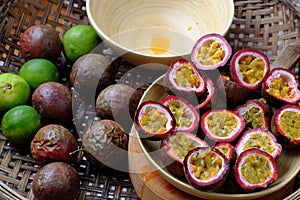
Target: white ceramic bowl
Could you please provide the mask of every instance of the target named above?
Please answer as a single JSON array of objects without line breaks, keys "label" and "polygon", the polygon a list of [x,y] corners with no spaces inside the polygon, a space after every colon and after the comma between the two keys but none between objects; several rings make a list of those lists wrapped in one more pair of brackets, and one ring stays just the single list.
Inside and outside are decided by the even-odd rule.
[{"label": "white ceramic bowl", "polygon": [[107,46],[111,48],[116,54],[123,57],[129,62],[135,65],[139,65],[149,63],[156,63],[168,65],[176,59],[189,56],[194,43],[202,36],[211,33],[226,34],[232,22],[234,14],[234,4],[233,0],[87,0],[87,14],[91,24]]}]

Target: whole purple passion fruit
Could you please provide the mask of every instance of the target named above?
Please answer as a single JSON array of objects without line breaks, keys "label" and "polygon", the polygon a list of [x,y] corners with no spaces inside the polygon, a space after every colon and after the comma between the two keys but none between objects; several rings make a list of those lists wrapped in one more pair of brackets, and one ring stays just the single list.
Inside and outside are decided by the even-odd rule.
[{"label": "whole purple passion fruit", "polygon": [[66,163],[62,162],[53,162],[44,166],[38,170],[33,179],[32,185],[32,189],[34,196],[37,200],[74,200],[77,196],[79,192],[80,186],[80,178],[76,170],[70,165]]},{"label": "whole purple passion fruit", "polygon": [[54,124],[49,124],[39,129],[36,134],[31,143],[30,149],[32,157],[35,159],[38,164],[43,165],[51,162],[58,161],[72,163],[75,159],[77,155],[75,152],[78,148],[78,144],[76,139],[74,135],[66,128],[60,125]]},{"label": "whole purple passion fruit", "polygon": [[198,147],[188,152],[184,159],[183,166],[184,164],[184,171],[186,178],[191,185],[198,189],[203,190],[215,190],[223,184],[226,180],[230,170],[228,160],[223,153],[218,150],[214,148],[206,147]]},{"label": "whole purple passion fruit", "polygon": [[209,110],[204,113],[201,117],[200,121],[202,130],[205,136],[206,136],[211,140],[215,142],[234,142],[240,135],[244,129],[246,124],[243,118],[237,113],[231,110],[221,109],[217,110]]},{"label": "whole purple passion fruit", "polygon": [[265,79],[262,86],[262,96],[267,100],[268,104],[274,107],[278,108],[286,104],[297,104],[300,100],[300,92],[298,88],[299,87],[299,83],[295,75],[290,71],[286,69],[282,68],[275,68],[271,70],[271,71]]},{"label": "whole purple passion fruit", "polygon": [[106,120],[95,121],[87,128],[82,137],[82,148],[88,160],[93,164],[99,167],[107,166],[112,168],[116,168],[123,163],[125,157],[126,159],[128,144],[128,136],[123,129],[116,121],[104,119]]},{"label": "whole purple passion fruit", "polygon": [[203,36],[196,41],[191,53],[191,60],[192,62],[196,67],[197,68],[201,70],[213,70],[225,65],[231,56],[232,52],[232,49],[230,45],[224,37],[218,34],[212,33],[214,34],[208,34]]},{"label": "whole purple passion fruit", "polygon": [[44,58],[52,61],[56,61],[56,59],[60,56],[62,48],[61,40],[59,36],[59,33],[47,26],[43,25],[33,25],[24,31],[25,32],[21,35],[20,42],[20,46],[22,55],[25,60],[29,60],[35,58]]},{"label": "whole purple passion fruit", "polygon": [[175,131],[183,131],[192,132],[198,127],[199,121],[199,114],[195,108],[184,99],[182,98],[171,95],[164,97],[160,102],[164,105],[167,106],[175,117],[176,123]]},{"label": "whole purple passion fruit", "polygon": [[209,145],[203,140],[198,137],[192,133],[183,131],[176,131],[173,133],[168,137],[164,139],[163,139],[161,144],[162,148],[161,152],[162,160],[165,164],[168,170],[176,175],[180,176],[184,176],[183,166],[183,162],[184,158],[190,150],[194,149],[197,147],[209,147]]},{"label": "whole purple passion fruit", "polygon": [[259,190],[263,189],[267,187],[272,183],[277,180],[278,174],[278,170],[275,159],[269,154],[261,150],[256,148],[252,148],[245,151],[241,153],[238,157],[235,165],[233,169],[234,173],[235,179],[239,187],[248,192]]},{"label": "whole purple passion fruit", "polygon": [[203,94],[205,92],[206,88],[206,80],[203,76],[194,66],[190,61],[184,59],[180,59],[173,62],[166,72],[165,79],[166,84],[165,84],[172,93],[176,96],[182,97],[186,99],[193,105],[198,103],[198,102],[197,98]]},{"label": "whole purple passion fruit", "polygon": [[251,129],[260,128],[269,129],[269,121],[267,110],[265,104],[260,101],[261,100],[255,99],[250,99],[252,100],[248,100],[245,104],[239,106],[234,110],[238,113],[243,117],[246,122],[246,129]]},{"label": "whole purple passion fruit", "polygon": [[154,140],[160,140],[169,136],[174,130],[176,126],[176,120],[174,116],[168,107],[159,102],[149,100],[140,104],[137,110],[135,117],[135,126],[137,129],[139,133],[141,138],[149,139]]},{"label": "whole purple passion fruit", "polygon": [[244,49],[237,51],[233,56],[230,63],[230,75],[232,80],[239,83],[240,84],[249,89],[254,90],[258,89],[261,85],[267,73],[268,74],[270,70],[270,63],[267,56],[262,52],[253,49],[245,48]]},{"label": "whole purple passion fruit", "polygon": [[265,129],[257,128],[255,129],[251,129],[246,131],[242,134],[235,147],[238,156],[244,151],[253,148],[257,148],[263,151],[264,151],[272,156],[276,159],[281,155],[282,150],[282,146],[277,141],[277,140],[273,134],[269,131]]},{"label": "whole purple passion fruit", "polygon": [[287,105],[283,106],[275,112],[272,121],[271,129],[274,134],[278,139],[278,140],[284,147],[291,148],[295,147],[300,145],[300,107],[296,105]]}]

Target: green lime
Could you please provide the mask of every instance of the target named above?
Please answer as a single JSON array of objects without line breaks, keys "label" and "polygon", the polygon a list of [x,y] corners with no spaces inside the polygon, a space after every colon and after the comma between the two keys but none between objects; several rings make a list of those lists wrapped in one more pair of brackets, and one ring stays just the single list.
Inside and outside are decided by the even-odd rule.
[{"label": "green lime", "polygon": [[6,139],[13,144],[20,145],[24,145],[29,144],[41,126],[41,118],[39,114],[33,107],[26,105],[20,105],[12,108],[5,113],[1,122],[2,132]]},{"label": "green lime", "polygon": [[23,64],[19,72],[19,75],[24,78],[31,88],[35,89],[36,88],[43,83],[48,82],[57,82],[59,79],[59,73],[57,68],[54,63],[46,59],[40,58],[37,58],[29,60]]},{"label": "green lime", "polygon": [[15,106],[25,104],[27,103],[29,99],[31,94],[30,87],[24,79],[20,76],[16,74],[8,73],[2,73],[4,74],[0,74],[0,113],[1,113]]},{"label": "green lime", "polygon": [[78,25],[71,27],[64,35],[62,39],[63,49],[65,55],[67,59],[73,62],[79,57],[91,52],[100,42],[101,41],[93,27],[89,25]]}]

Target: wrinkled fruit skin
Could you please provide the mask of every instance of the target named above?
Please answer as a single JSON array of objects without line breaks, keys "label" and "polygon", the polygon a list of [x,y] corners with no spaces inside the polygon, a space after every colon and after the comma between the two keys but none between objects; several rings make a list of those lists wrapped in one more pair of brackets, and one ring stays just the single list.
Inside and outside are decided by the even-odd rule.
[{"label": "wrinkled fruit skin", "polygon": [[110,120],[102,120],[96,121],[84,132],[82,139],[82,146],[85,154],[90,162],[97,166],[102,167],[106,166],[111,167],[115,167],[119,164],[122,164],[123,159],[126,157],[128,145],[128,137],[123,128],[119,124],[114,121]]},{"label": "wrinkled fruit skin", "polygon": [[34,195],[37,200],[74,200],[78,194],[80,185],[80,178],[77,172],[71,165],[61,162],[54,162],[44,166],[38,170],[34,177],[32,184],[32,188]]},{"label": "wrinkled fruit skin", "polygon": [[37,110],[44,119],[53,123],[64,124],[62,125],[68,124],[72,122],[72,91],[66,86],[60,83],[54,82],[47,82],[42,84],[37,88],[34,91],[32,95],[32,103],[33,107]]},{"label": "wrinkled fruit skin", "polygon": [[[89,53],[80,57],[73,63],[70,75],[70,82],[74,87],[76,91],[78,91],[81,97],[83,96],[94,100],[94,95],[100,93],[97,91],[101,91],[106,87],[115,83],[116,68],[112,67],[110,60],[104,56],[100,54],[93,53]],[[86,89],[89,88],[89,90]],[[94,90],[91,89],[96,89]]]},{"label": "wrinkled fruit skin", "polygon": [[67,129],[60,125],[52,124],[43,127],[39,129],[31,143],[30,149],[32,157],[33,157],[39,165],[44,165],[48,163],[56,161],[60,161],[70,163],[74,161],[77,155],[75,152],[78,148],[78,144],[76,139],[74,135]]},{"label": "wrinkled fruit skin", "polygon": [[20,40],[20,44],[22,55],[23,56],[25,60],[29,60],[33,58],[44,58],[55,62],[61,53],[62,47],[61,40],[58,33],[54,30],[46,26],[42,25],[33,25],[24,31],[23,35],[22,35]]},{"label": "wrinkled fruit skin", "polygon": [[128,134],[131,129],[135,111],[136,111],[139,101],[142,95],[139,91],[128,85],[124,84],[114,84],[107,87],[100,92],[96,100],[96,111],[98,116],[102,119],[110,119],[115,121],[121,125],[125,130]]}]

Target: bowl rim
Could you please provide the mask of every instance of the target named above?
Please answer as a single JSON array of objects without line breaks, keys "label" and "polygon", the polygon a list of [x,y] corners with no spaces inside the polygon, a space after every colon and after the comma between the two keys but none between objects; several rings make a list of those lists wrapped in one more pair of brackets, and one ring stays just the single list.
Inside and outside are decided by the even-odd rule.
[{"label": "bowl rim", "polygon": [[[92,0],[87,0],[86,3],[87,17],[88,15],[89,21],[96,31],[97,32],[101,35],[104,43],[110,42],[109,43],[114,47],[120,49],[124,52],[134,54],[145,57],[152,58],[163,58],[161,59],[168,58],[176,58],[179,56],[186,56],[190,54],[191,53],[186,54],[176,55],[163,55],[165,54],[159,55],[153,55],[136,51],[134,50],[129,49],[122,45],[118,43],[114,40],[112,39],[100,29],[93,17],[91,9],[91,4],[90,6]],[[234,10],[235,6],[234,4],[234,0],[227,0],[225,1],[229,1],[225,3],[230,3],[230,10],[231,12],[229,16],[230,16],[230,20],[228,20],[228,23],[226,28],[223,33],[220,33],[220,35],[225,36],[227,33],[231,25],[234,18]],[[97,1],[99,0],[95,0]],[[222,1],[224,0],[220,0]]]}]

